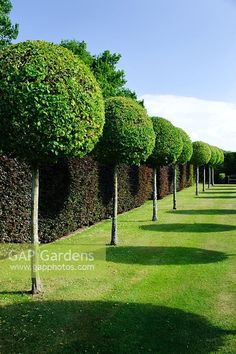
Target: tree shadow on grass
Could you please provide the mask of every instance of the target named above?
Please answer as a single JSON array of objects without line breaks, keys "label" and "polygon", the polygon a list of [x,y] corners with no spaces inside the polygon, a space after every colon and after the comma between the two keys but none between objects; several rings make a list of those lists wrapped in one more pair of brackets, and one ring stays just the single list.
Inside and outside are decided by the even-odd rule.
[{"label": "tree shadow on grass", "polygon": [[23,295],[28,295],[32,294],[32,291],[30,290],[24,290],[20,291],[21,290],[17,291],[0,291],[0,295],[20,295],[25,296]]},{"label": "tree shadow on grass", "polygon": [[201,209],[197,210],[179,210],[169,211],[167,212],[173,214],[188,215],[225,215],[232,214],[230,215],[236,214],[236,210],[232,209]]},{"label": "tree shadow on grass", "polygon": [[139,227],[140,229],[148,231],[163,232],[168,232],[175,233],[179,232],[190,233],[210,233],[223,232],[236,230],[236,227],[232,225],[221,224],[209,223],[194,223],[190,224],[182,223],[171,223],[169,224],[157,224],[143,225]]},{"label": "tree shadow on grass", "polygon": [[230,184],[228,185],[214,185],[214,187],[209,188],[212,189],[216,189],[214,188],[221,189],[234,189],[235,190],[236,189],[236,185]]},{"label": "tree shadow on grass", "polygon": [[204,264],[218,262],[226,260],[228,257],[225,253],[211,250],[207,250],[199,248],[183,247],[159,247],[141,246],[127,247],[118,247],[117,248],[111,247],[107,249],[106,258],[107,261],[111,262],[129,264],[156,265],[176,265],[199,264]]},{"label": "tree shadow on grass", "polygon": [[226,337],[236,332],[232,330],[225,330],[212,325],[207,319],[201,316],[175,308],[160,306],[149,304],[93,301],[32,301],[4,307],[1,316],[4,323],[1,333],[2,339],[1,354],[16,353],[41,353],[45,352],[57,354],[68,353],[110,353],[114,354],[131,353],[138,353],[205,354],[218,351],[223,345]]},{"label": "tree shadow on grass", "polygon": [[235,199],[236,197],[236,196],[231,196],[225,195],[227,196],[223,195],[225,196],[218,195],[214,196],[210,195],[207,195],[207,196],[203,194],[202,193],[200,197],[203,198],[205,198],[214,199],[212,198],[217,199]]},{"label": "tree shadow on grass", "polygon": [[232,190],[227,191],[225,190],[223,191],[205,191],[204,194],[231,194],[236,193],[236,190],[232,191]]}]

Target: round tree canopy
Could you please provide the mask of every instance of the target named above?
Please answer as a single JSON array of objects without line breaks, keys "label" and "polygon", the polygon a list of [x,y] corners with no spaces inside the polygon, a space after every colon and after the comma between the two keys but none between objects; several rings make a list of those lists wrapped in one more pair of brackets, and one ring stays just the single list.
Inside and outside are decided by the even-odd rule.
[{"label": "round tree canopy", "polygon": [[208,163],[209,163],[210,166],[215,166],[213,165],[217,164],[217,162],[219,158],[218,148],[214,147],[216,146],[209,145],[211,152],[211,157]]},{"label": "round tree canopy", "polygon": [[84,64],[70,51],[58,45],[40,41],[29,41],[9,46],[0,52],[0,148],[3,152],[23,159],[32,163],[36,163],[47,160],[53,160],[59,157],[65,157],[74,156],[81,157],[91,151],[101,135],[104,123],[104,103],[100,89],[94,77],[88,67]]},{"label": "round tree canopy", "polygon": [[181,164],[183,164],[187,163],[191,159],[193,151],[192,141],[191,140],[187,133],[182,129],[181,128],[177,128],[181,136],[183,143],[183,148],[181,153],[179,157],[178,158],[177,162]]},{"label": "round tree canopy", "polygon": [[150,165],[154,166],[158,165],[162,166],[166,165],[175,164],[182,151],[183,147],[183,141],[178,129],[174,127],[172,123],[165,119],[160,117],[152,117],[153,127],[155,132],[156,138],[155,146],[151,156],[149,157],[148,162]]},{"label": "round tree canopy", "polygon": [[202,166],[207,165],[211,157],[211,150],[208,144],[201,141],[195,141],[197,142],[193,142],[193,154],[191,159],[191,163],[196,166]]},{"label": "round tree canopy", "polygon": [[220,165],[224,163],[224,154],[223,150],[222,150],[218,148],[217,147],[218,153],[218,162],[217,160],[216,165]]},{"label": "round tree canopy", "polygon": [[138,103],[130,98],[118,97],[107,98],[105,102],[105,123],[103,133],[95,149],[94,154],[98,160],[111,164],[115,164],[124,163],[137,165],[146,160],[153,150],[155,142],[155,136],[151,119],[148,116],[145,109]]}]

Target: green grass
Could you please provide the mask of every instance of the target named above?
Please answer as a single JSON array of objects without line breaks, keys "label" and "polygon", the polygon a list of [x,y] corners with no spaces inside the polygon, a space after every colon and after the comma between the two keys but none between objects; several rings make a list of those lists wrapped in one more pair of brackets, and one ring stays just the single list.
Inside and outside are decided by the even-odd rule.
[{"label": "green grass", "polygon": [[[148,202],[143,206],[119,216],[119,247],[106,247],[106,260],[100,260],[94,272],[50,272],[41,274],[44,285],[44,293],[33,298],[26,292],[30,287],[30,274],[9,271],[9,260],[1,259],[1,345],[0,350],[1,354],[20,353],[71,353],[158,353],[167,354],[236,353],[236,272],[236,185],[218,185],[198,198],[194,197],[194,188],[190,188],[178,193],[178,211],[171,211],[172,200],[171,196],[159,201],[159,222],[151,222],[152,203]],[[110,221],[107,220],[73,236],[49,245],[54,249],[72,247],[96,247],[107,244],[110,239]]]}]

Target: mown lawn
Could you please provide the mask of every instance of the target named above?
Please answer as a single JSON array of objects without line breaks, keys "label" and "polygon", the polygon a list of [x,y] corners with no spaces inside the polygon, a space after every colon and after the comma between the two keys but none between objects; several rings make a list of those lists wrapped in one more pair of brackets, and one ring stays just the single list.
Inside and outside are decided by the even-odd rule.
[{"label": "mown lawn", "polygon": [[[30,273],[9,270],[9,260],[1,258],[1,345],[0,350],[1,354],[20,353],[120,353],[160,353],[164,354],[205,353],[236,353],[236,185],[219,185],[204,193],[198,199],[194,195],[194,187],[178,193],[178,211],[171,211],[171,196],[159,201],[159,222],[151,222],[152,204],[148,202],[140,208],[119,216],[119,247],[106,246],[106,259],[99,260],[94,271],[42,272],[41,276],[44,284],[44,293],[33,298],[26,292],[30,287]],[[97,247],[108,244],[110,237],[110,221],[108,220],[66,239],[57,242],[50,246],[54,249],[71,247],[75,249],[86,246]]]}]

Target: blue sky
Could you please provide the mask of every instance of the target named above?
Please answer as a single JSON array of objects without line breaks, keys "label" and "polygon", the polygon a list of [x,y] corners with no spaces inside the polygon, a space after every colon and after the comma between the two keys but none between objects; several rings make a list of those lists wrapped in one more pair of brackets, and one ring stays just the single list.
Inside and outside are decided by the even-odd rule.
[{"label": "blue sky", "polygon": [[[13,8],[11,16],[13,22],[18,22],[20,26],[18,41],[29,39],[41,39],[58,43],[62,39],[70,39],[85,40],[91,53],[99,53],[106,49],[123,54],[119,66],[125,70],[128,82],[127,86],[137,92],[140,97],[144,98],[148,111],[152,114],[164,115],[177,125],[181,126],[195,139],[207,140],[212,144],[217,144],[226,149],[236,149],[233,137],[226,136],[222,137],[222,117],[219,113],[219,102],[226,110],[220,110],[222,115],[228,114],[224,121],[233,124],[229,133],[225,127],[224,134],[236,132],[236,0],[101,0],[42,0],[38,1],[26,0],[12,0]],[[212,135],[211,129],[208,123],[216,115],[215,127],[217,131]],[[206,124],[206,129],[199,130],[194,123],[198,115],[200,124]],[[184,112],[180,109],[175,111],[176,104],[185,108]],[[181,117],[181,112],[190,118],[184,121]],[[189,111],[185,111],[189,105]]]}]

